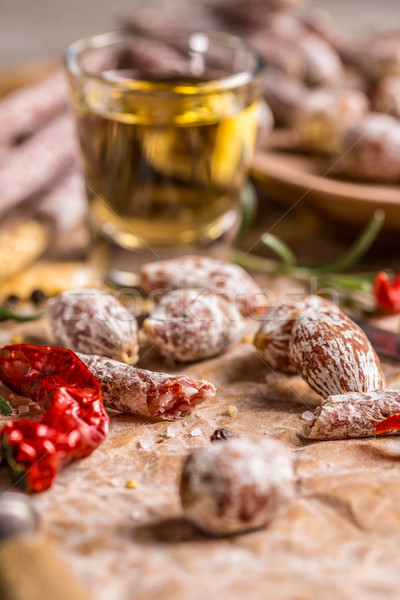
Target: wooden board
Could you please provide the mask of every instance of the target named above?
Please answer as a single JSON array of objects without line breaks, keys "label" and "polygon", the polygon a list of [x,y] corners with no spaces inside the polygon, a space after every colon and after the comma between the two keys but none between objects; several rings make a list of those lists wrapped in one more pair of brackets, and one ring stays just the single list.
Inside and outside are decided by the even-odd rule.
[{"label": "wooden board", "polygon": [[400,231],[400,185],[358,183],[338,178],[333,175],[332,160],[299,153],[293,150],[293,141],[289,130],[277,130],[261,144],[253,160],[252,176],[261,183],[270,196],[290,207],[300,202],[314,209],[321,214],[352,225],[364,225],[376,209],[383,209],[386,213],[386,228]]}]

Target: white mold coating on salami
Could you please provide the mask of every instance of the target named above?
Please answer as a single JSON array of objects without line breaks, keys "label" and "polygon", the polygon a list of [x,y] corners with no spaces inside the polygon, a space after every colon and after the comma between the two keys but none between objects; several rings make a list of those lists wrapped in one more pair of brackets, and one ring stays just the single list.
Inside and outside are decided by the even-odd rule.
[{"label": "white mold coating on salami", "polygon": [[375,427],[377,423],[394,414],[400,413],[400,390],[393,390],[381,389],[376,391],[360,393],[354,392],[329,397],[314,411],[314,420],[305,427],[304,436],[310,439],[321,440],[328,440],[366,437],[375,435]]},{"label": "white mold coating on salami", "polygon": [[294,323],[299,314],[310,308],[324,312],[339,311],[338,307],[331,301],[313,295],[296,299],[288,299],[281,302],[270,307],[264,318],[261,326],[254,339],[254,345],[258,350],[264,361],[273,369],[285,372],[296,373],[297,369],[290,356],[289,349],[289,344]]},{"label": "white mold coating on salami", "polygon": [[103,291],[96,289],[77,289],[65,292],[56,297],[50,305],[48,312],[50,324],[58,344],[77,352],[102,355],[131,364],[135,363],[138,358],[137,320],[115,297]]},{"label": "white mold coating on salami", "polygon": [[230,440],[209,446],[193,452],[187,459],[183,468],[180,489],[181,501],[187,518],[199,528],[212,535],[219,536],[236,533],[261,527],[269,523],[294,494],[294,476],[291,458],[286,448],[279,442],[270,438],[260,439],[244,438]]},{"label": "white mold coating on salami", "polygon": [[397,31],[393,31],[376,35],[369,39],[360,56],[360,66],[366,76],[373,80],[378,81],[385,77],[392,76],[400,76],[400,37]]},{"label": "white mold coating on salami", "polygon": [[173,419],[179,418],[185,415],[197,405],[210,399],[215,396],[215,387],[209,381],[193,379],[185,375],[177,376],[140,369],[105,357],[78,353],[79,357],[92,373],[100,385],[105,406],[122,412],[150,417]]},{"label": "white mold coating on salami", "polygon": [[368,339],[362,330],[350,319],[340,312],[326,313],[309,309],[298,317],[293,327],[290,343],[290,350],[291,358],[298,371],[312,389],[325,398],[332,395],[342,394],[348,392],[367,392],[383,388],[385,383],[379,360]]},{"label": "white mold coating on salami", "polygon": [[312,152],[335,155],[342,151],[344,137],[348,129],[367,115],[369,111],[369,104],[366,95],[358,89],[343,89],[321,88],[309,93],[297,111],[294,127],[297,140],[302,149]]},{"label": "white mold coating on salami", "polygon": [[226,350],[230,345],[240,340],[244,332],[245,323],[242,316],[234,304],[227,301],[224,297],[196,289],[184,289],[173,291],[165,295],[142,325],[149,338],[163,356],[176,361],[187,362],[208,358],[219,354]]},{"label": "white mold coating on salami", "polygon": [[[212,292],[225,297],[228,301],[237,305],[242,314],[247,315],[262,313],[266,308],[266,299],[260,288],[247,272],[239,266],[228,262],[207,257],[193,255],[149,263],[142,266],[141,271],[141,285],[144,291],[149,294],[157,292],[162,294],[164,290],[170,290],[186,288],[195,288]],[[153,300],[157,300],[156,295]]]},{"label": "white mold coating on salami", "polygon": [[352,178],[373,181],[395,182],[400,180],[400,123],[395,117],[378,113],[370,113],[367,117],[353,126],[346,135],[343,148],[344,153],[337,165],[339,172]]},{"label": "white mold coating on salami", "polygon": [[396,76],[386,77],[379,81],[376,88],[373,96],[374,108],[377,112],[389,114],[399,119],[400,117],[400,75]]}]

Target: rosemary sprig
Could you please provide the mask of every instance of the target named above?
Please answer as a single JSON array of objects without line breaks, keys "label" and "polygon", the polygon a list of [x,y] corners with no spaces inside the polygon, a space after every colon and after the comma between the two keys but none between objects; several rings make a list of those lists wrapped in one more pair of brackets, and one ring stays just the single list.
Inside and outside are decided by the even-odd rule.
[{"label": "rosemary sprig", "polygon": [[348,250],[341,258],[324,265],[318,265],[302,266],[298,265],[295,255],[289,247],[277,237],[267,233],[261,237],[261,241],[278,255],[280,260],[273,260],[237,250],[234,251],[233,260],[242,266],[272,274],[286,275],[307,283],[314,282],[327,287],[333,287],[345,295],[347,290],[352,291],[370,292],[372,288],[372,283],[376,275],[376,272],[360,273],[341,273],[356,265],[369,249],[381,230],[385,219],[385,213],[381,210],[377,210],[368,224]]},{"label": "rosemary sprig", "polygon": [[358,237],[345,254],[337,260],[327,264],[313,268],[309,267],[315,273],[325,273],[338,272],[349,269],[355,266],[366,253],[374,242],[381,230],[385,220],[385,212],[382,210],[376,210],[372,218],[365,228]]},{"label": "rosemary sprig", "polygon": [[0,398],[0,412],[4,414],[12,414],[13,412],[13,410],[11,406],[8,402],[9,401],[5,400],[1,395]]},{"label": "rosemary sprig", "polygon": [[243,240],[246,236],[250,229],[253,223],[256,214],[257,206],[257,196],[254,187],[249,180],[242,190],[240,194],[240,199],[241,217],[242,217],[240,229],[237,237],[239,241]]},{"label": "rosemary sprig", "polygon": [[4,305],[0,305],[0,321],[13,320],[21,322],[32,321],[39,319],[44,316],[45,313],[43,311],[39,313],[28,315],[17,313]]},{"label": "rosemary sprig", "polygon": [[285,266],[285,267],[290,268],[296,265],[297,261],[295,256],[289,247],[279,238],[271,234],[266,233],[261,236],[262,243],[275,252],[281,259]]}]

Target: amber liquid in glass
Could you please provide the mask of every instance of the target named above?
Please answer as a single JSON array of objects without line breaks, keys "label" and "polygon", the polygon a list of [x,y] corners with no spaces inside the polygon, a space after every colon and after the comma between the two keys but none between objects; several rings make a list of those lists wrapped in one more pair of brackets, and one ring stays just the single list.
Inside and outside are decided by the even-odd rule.
[{"label": "amber liquid in glass", "polygon": [[79,133],[90,205],[91,222],[95,231],[109,238],[122,247],[135,249],[146,245],[162,247],[203,244],[219,238],[238,221],[238,195],[244,181],[252,155],[256,132],[258,103],[254,102],[243,109],[237,109],[241,104],[233,91],[205,93],[198,97],[190,93],[197,82],[172,80],[165,83],[166,92],[178,86],[186,91],[178,97],[167,93],[155,96],[143,88],[143,94],[115,91],[104,100],[102,91],[94,83],[76,103]]}]

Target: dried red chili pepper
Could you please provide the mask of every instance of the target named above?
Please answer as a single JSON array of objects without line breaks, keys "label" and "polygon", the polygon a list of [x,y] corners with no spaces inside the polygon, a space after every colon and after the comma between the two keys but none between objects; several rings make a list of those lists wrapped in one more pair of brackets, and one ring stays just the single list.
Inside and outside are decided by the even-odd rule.
[{"label": "dried red chili pepper", "polygon": [[2,462],[6,462],[20,485],[27,491],[40,492],[50,487],[59,470],[71,461],[88,456],[107,436],[109,425],[109,418],[104,408],[99,384],[88,369],[72,351],[62,348],[36,346],[23,344],[7,346],[0,350],[0,379],[15,393],[26,396],[37,402],[44,408],[45,413],[39,423],[26,419],[8,421],[0,433],[0,450]]},{"label": "dried red chili pepper", "polygon": [[391,431],[400,431],[400,414],[395,414],[377,423],[375,429],[375,434],[380,434],[387,433]]},{"label": "dried red chili pepper", "polygon": [[400,312],[400,274],[396,275],[393,279],[389,279],[388,274],[382,271],[377,274],[377,275],[374,281],[374,293],[379,306],[386,311],[395,313]]}]

